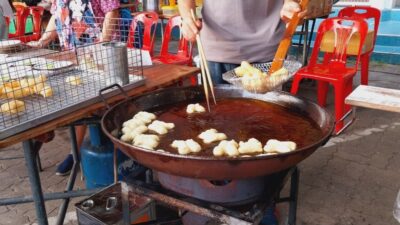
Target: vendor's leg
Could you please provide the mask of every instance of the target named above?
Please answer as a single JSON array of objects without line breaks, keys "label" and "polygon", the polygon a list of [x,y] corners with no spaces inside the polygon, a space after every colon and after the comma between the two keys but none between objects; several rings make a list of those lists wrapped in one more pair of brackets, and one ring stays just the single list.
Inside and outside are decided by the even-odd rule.
[{"label": "vendor's leg", "polygon": [[[56,175],[64,176],[69,174],[72,168],[73,164],[73,158],[71,153],[70,153],[58,167],[56,173]],[[83,142],[86,132],[86,125],[81,125],[83,126],[76,126],[75,128],[78,151]]]},{"label": "vendor's leg", "polygon": [[208,61],[208,65],[213,82],[215,85],[224,84],[228,84],[227,82],[222,79],[222,74],[231,70],[232,70],[240,65],[236,64],[224,63]]}]

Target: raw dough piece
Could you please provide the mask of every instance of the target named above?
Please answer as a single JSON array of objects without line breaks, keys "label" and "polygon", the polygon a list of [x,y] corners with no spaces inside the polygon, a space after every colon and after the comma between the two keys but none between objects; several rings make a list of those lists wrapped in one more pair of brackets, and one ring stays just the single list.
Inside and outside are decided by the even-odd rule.
[{"label": "raw dough piece", "polygon": [[240,141],[238,150],[240,154],[245,154],[262,153],[263,151],[263,150],[261,142],[254,138],[250,138],[247,142]]},{"label": "raw dough piece", "polygon": [[142,134],[148,130],[148,129],[145,125],[141,125],[137,127],[132,129],[127,127],[125,127],[122,129],[123,135],[121,136],[121,140],[125,142],[132,142],[137,135]]},{"label": "raw dough piece", "polygon": [[16,100],[12,100],[5,103],[0,106],[2,114],[3,113],[12,114],[16,114],[20,112],[22,112],[26,109],[23,101]]},{"label": "raw dough piece", "polygon": [[133,120],[134,119],[140,120],[147,124],[151,122],[156,119],[156,115],[155,114],[143,111],[141,111],[137,113],[133,116]]},{"label": "raw dough piece", "polygon": [[65,78],[65,82],[70,84],[71,85],[80,85],[82,82],[80,77],[76,76],[69,76]]},{"label": "raw dough piece", "polygon": [[145,125],[145,122],[141,120],[137,119],[131,119],[129,120],[124,122],[123,125],[124,128],[134,129],[135,128],[142,125]]},{"label": "raw dough piece", "polygon": [[219,141],[227,139],[227,136],[223,133],[217,133],[219,132],[215,129],[210,129],[201,133],[198,137],[203,140],[203,142],[207,144],[217,141]]},{"label": "raw dough piece", "polygon": [[290,152],[296,150],[297,146],[295,142],[289,141],[281,141],[274,139],[270,139],[266,144],[264,147],[264,152],[269,153],[285,153]]},{"label": "raw dough piece", "polygon": [[197,113],[201,113],[206,111],[204,107],[198,103],[194,104],[189,104],[187,107],[186,112],[189,114]]},{"label": "raw dough piece", "polygon": [[196,142],[192,139],[189,139],[185,141],[183,140],[176,140],[170,145],[174,148],[177,148],[179,154],[184,155],[191,153],[196,153],[201,151],[201,146]]},{"label": "raw dough piece", "polygon": [[167,123],[162,121],[154,120],[148,127],[148,129],[157,133],[161,135],[168,133],[168,130],[172,129],[176,126],[172,123]]},{"label": "raw dough piece", "polygon": [[234,140],[229,141],[223,140],[213,149],[213,152],[214,156],[221,156],[225,155],[230,156],[232,157],[237,156],[240,154],[238,150],[238,143]]},{"label": "raw dough piece", "polygon": [[142,134],[138,134],[140,135],[135,136],[133,143],[136,146],[144,148],[153,150],[158,146],[159,142],[159,137],[156,135]]}]

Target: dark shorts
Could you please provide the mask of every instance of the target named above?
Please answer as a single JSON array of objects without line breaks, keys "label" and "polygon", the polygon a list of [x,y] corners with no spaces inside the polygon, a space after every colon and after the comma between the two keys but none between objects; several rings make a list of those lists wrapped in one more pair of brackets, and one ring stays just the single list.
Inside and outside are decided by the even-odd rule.
[{"label": "dark shorts", "polygon": [[237,67],[241,65],[237,64],[223,63],[216,62],[208,61],[208,65],[213,82],[213,84],[217,85],[222,84],[228,84],[227,82],[222,79],[222,74],[228,71],[232,70]]}]

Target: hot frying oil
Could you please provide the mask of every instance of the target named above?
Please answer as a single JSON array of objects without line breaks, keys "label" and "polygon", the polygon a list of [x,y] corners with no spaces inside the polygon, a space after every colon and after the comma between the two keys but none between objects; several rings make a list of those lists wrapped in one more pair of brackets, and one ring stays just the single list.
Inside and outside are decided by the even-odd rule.
[{"label": "hot frying oil", "polygon": [[[196,155],[212,156],[212,149],[219,143],[205,144],[197,136],[205,130],[213,128],[227,135],[228,140],[246,141],[250,138],[255,138],[260,141],[264,145],[270,139],[277,139],[281,141],[294,141],[299,148],[312,144],[321,139],[322,133],[320,128],[312,119],[294,112],[289,109],[279,105],[258,100],[238,98],[219,99],[216,105],[211,105],[211,112],[199,113],[188,115],[186,111],[187,104],[176,105],[161,112],[158,116],[158,120],[175,123],[175,128],[165,135],[161,136],[160,141],[160,145],[156,148],[176,153],[178,151],[170,146],[174,140],[182,140],[193,139],[202,146],[202,151]],[[206,102],[199,103],[206,108]]]}]

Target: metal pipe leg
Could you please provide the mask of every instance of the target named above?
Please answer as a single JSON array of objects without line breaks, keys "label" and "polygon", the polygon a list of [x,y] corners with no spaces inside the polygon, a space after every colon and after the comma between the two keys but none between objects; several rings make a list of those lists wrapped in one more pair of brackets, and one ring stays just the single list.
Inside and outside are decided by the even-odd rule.
[{"label": "metal pipe leg", "polygon": [[37,220],[39,225],[48,225],[47,214],[46,215],[45,203],[41,186],[38,168],[36,162],[36,153],[37,153],[34,149],[33,145],[35,145],[31,139],[29,140],[23,141],[24,154],[27,170],[29,177],[31,188],[32,193],[35,205]]},{"label": "metal pipe leg", "polygon": [[36,160],[39,173],[40,172],[44,171],[43,170],[41,163],[39,152],[37,152],[36,156]]},{"label": "metal pipe leg", "polygon": [[[68,182],[66,187],[66,191],[70,191],[73,189],[75,182],[80,162],[78,154],[78,146],[76,138],[75,128],[74,126],[70,126],[70,132],[72,149],[72,153],[74,161],[73,167],[72,167]],[[70,198],[65,198],[63,201],[62,205],[60,207],[56,224],[58,225],[62,225],[64,221]]]},{"label": "metal pipe leg", "polygon": [[302,65],[305,66],[307,65],[308,51],[307,52],[308,48],[307,44],[308,42],[308,35],[309,23],[308,25],[309,21],[308,20],[304,20],[304,35],[303,52]]},{"label": "metal pipe leg", "polygon": [[289,213],[288,224],[290,225],[294,225],[296,224],[297,208],[298,191],[299,185],[299,171],[296,167],[292,174],[291,179],[290,194]]}]

